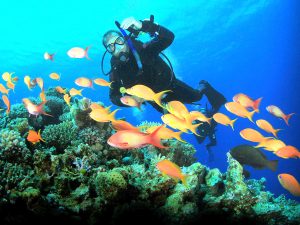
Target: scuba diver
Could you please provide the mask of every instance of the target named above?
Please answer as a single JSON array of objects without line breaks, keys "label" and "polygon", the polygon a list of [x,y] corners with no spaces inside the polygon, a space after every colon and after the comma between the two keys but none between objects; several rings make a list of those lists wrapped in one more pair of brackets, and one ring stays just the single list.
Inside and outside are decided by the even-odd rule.
[{"label": "scuba diver", "polygon": [[[208,153],[208,162],[210,162],[214,161],[214,157],[211,147],[216,146],[217,144],[216,133],[215,135],[217,123],[213,120],[212,119],[209,125],[207,122],[206,122],[197,128],[197,133],[201,136],[196,136],[195,134],[196,139],[199,144],[201,144],[206,140],[207,136],[209,140],[209,143],[205,145],[206,149]],[[208,108],[207,103],[205,108],[200,108],[200,110],[199,111],[204,114],[207,118],[211,118],[215,112],[219,111],[217,110],[213,110],[212,108]]]},{"label": "scuba diver", "polygon": [[[127,18],[123,20],[122,24],[115,22],[119,30],[109,30],[103,36],[102,42],[106,50],[102,58],[102,71],[105,75],[109,75],[110,82],[112,82],[109,96],[112,103],[118,106],[125,107],[129,107],[122,103],[120,99],[123,95],[120,91],[120,87],[129,88],[137,84],[141,84],[147,86],[157,93],[166,90],[171,90],[171,92],[166,93],[162,100],[163,103],[175,100],[180,101],[183,103],[192,104],[200,100],[205,93],[213,109],[219,109],[226,101],[225,97],[213,88],[208,82],[203,80],[199,82],[199,88],[195,89],[189,86],[175,77],[170,61],[166,58],[170,66],[160,57],[160,54],[165,55],[161,52],[171,45],[175,37],[173,32],[162,26],[154,23],[154,18],[151,14],[150,20],[146,19],[142,21],[136,19],[132,17]],[[103,63],[105,55],[108,51],[112,57],[110,61],[111,65],[111,70],[106,74],[103,69]],[[141,31],[150,35],[151,40],[145,43],[136,39]],[[164,113],[163,109],[153,101],[149,102],[159,112]],[[125,30],[131,32],[128,36]]]}]

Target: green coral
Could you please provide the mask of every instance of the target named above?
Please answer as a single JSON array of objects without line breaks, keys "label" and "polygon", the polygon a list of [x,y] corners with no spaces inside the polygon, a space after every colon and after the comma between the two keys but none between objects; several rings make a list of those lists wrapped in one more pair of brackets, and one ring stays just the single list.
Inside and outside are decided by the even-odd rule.
[{"label": "green coral", "polygon": [[7,124],[7,128],[12,129],[10,130],[15,130],[19,132],[22,137],[29,129],[28,119],[26,118],[15,118],[17,119],[9,120],[11,121]]},{"label": "green coral", "polygon": [[50,125],[46,126],[43,132],[43,137],[46,142],[47,146],[52,147],[52,146],[56,147],[57,151],[61,152],[71,144],[73,140],[76,140],[78,131],[77,127],[70,121],[66,121],[55,125]]},{"label": "green coral", "polygon": [[21,137],[19,132],[14,130],[4,129],[3,128],[0,132],[0,159],[4,160],[8,162],[17,163],[29,163],[31,160],[32,156],[30,151],[26,146],[24,138]]},{"label": "green coral", "polygon": [[102,172],[97,174],[95,181],[95,185],[97,193],[104,199],[108,200],[117,197],[118,194],[122,191],[126,189],[127,185],[127,183],[123,176],[118,172],[114,171],[110,171],[108,172]]}]

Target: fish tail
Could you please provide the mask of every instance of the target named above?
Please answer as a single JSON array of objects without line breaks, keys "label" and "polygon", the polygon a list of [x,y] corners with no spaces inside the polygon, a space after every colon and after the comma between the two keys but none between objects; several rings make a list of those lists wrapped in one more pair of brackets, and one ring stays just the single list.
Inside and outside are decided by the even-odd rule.
[{"label": "fish tail", "polygon": [[267,165],[269,169],[273,170],[271,171],[276,171],[278,166],[278,160],[272,160],[270,161],[269,161]]},{"label": "fish tail", "polygon": [[181,134],[184,132],[180,131],[178,132],[174,132],[174,138],[184,143],[188,143],[185,141],[181,138]]},{"label": "fish tail", "polygon": [[212,116],[211,118],[207,118],[207,121],[206,121],[210,126],[211,124]]},{"label": "fish tail", "polygon": [[196,135],[201,137],[201,135],[197,134],[196,128],[197,130],[198,126],[202,125],[200,123],[198,124],[193,124],[195,125],[192,124],[188,127],[190,131]]},{"label": "fish tail", "polygon": [[38,110],[41,114],[46,115],[52,117],[54,116],[47,113],[42,109],[44,105],[47,101],[46,99],[45,101],[44,101],[37,106]]},{"label": "fish tail", "polygon": [[273,131],[275,132],[271,133],[277,138],[278,138],[278,134],[276,134],[280,131],[284,129],[277,129]]},{"label": "fish tail", "polygon": [[121,109],[118,109],[114,110],[114,111],[110,113],[108,117],[110,121],[116,121],[115,116],[116,112],[120,110]]},{"label": "fish tail", "polygon": [[187,181],[187,177],[188,179],[189,175],[183,175],[182,179],[181,177],[182,184],[186,187],[188,187]]},{"label": "fish tail", "polygon": [[163,127],[165,126],[163,125],[160,126],[153,131],[149,136],[149,138],[148,143],[153,145],[159,148],[165,149],[168,147],[163,146],[161,143],[161,139],[159,135],[158,134],[159,130]]},{"label": "fish tail", "polygon": [[109,83],[108,87],[111,88],[113,88],[111,86],[114,81],[113,81],[109,82]]},{"label": "fish tail", "polygon": [[232,128],[234,132],[234,124],[238,118],[235,119],[230,121],[230,125]]},{"label": "fish tail", "polygon": [[259,111],[259,106],[261,102],[262,98],[262,97],[258,99],[253,102],[253,109],[256,110],[254,111],[258,113]]},{"label": "fish tail", "polygon": [[283,118],[287,125],[290,125],[288,123],[290,118],[292,118],[290,117],[296,113],[292,113],[288,115],[285,115]]},{"label": "fish tail", "polygon": [[140,110],[138,111],[142,111],[142,107],[141,109],[142,104],[143,103],[139,102],[136,107]]},{"label": "fish tail", "polygon": [[90,59],[88,56],[88,50],[89,50],[91,46],[87,46],[89,47],[86,47],[85,52],[85,56],[89,61]]},{"label": "fish tail", "polygon": [[52,117],[55,117],[53,115],[49,114],[44,111],[42,111],[41,114]]},{"label": "fish tail", "polygon": [[254,109],[251,113],[250,111],[247,117],[253,124],[254,122],[252,116],[253,118],[253,116],[256,111]]},{"label": "fish tail", "polygon": [[51,54],[49,54],[49,59],[52,61],[54,61],[54,57],[55,53]]},{"label": "fish tail", "polygon": [[82,91],[85,89],[80,89],[79,91],[79,95],[82,96]]},{"label": "fish tail", "polygon": [[45,142],[44,138],[43,140],[40,133],[41,129],[38,130],[38,134],[39,140],[40,140],[44,142]]},{"label": "fish tail", "polygon": [[172,91],[170,90],[166,90],[155,94],[153,98],[153,99],[160,107],[165,108],[162,104],[161,101],[162,98],[165,93],[170,92]]}]

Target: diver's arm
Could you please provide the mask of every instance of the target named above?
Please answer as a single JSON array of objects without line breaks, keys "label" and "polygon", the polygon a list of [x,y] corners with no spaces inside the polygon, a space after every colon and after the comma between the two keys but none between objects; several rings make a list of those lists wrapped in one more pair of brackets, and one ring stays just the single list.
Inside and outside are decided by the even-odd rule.
[{"label": "diver's arm", "polygon": [[152,35],[156,34],[156,38],[149,43],[146,48],[152,51],[157,54],[158,54],[169,46],[173,41],[175,37],[174,33],[164,27],[147,20],[143,20],[145,21],[142,21],[142,26],[141,31],[148,33],[151,35]]}]

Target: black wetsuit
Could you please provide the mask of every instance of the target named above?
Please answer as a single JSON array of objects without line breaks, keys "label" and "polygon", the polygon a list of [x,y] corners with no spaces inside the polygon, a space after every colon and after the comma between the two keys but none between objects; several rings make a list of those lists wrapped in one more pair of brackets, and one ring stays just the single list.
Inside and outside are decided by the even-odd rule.
[{"label": "black wetsuit", "polygon": [[[198,101],[202,98],[203,92],[195,89],[189,86],[183,82],[175,78],[175,76],[168,65],[159,55],[159,53],[168,47],[174,41],[174,34],[169,30],[162,26],[160,26],[149,21],[142,21],[142,26],[141,31],[151,34],[157,33],[156,38],[150,42],[145,44],[132,38],[131,39],[140,57],[142,64],[142,71],[140,74],[136,60],[131,52],[129,58],[125,63],[112,56],[111,63],[112,70],[110,74],[110,81],[113,81],[110,91],[110,100],[116,105],[126,107],[120,100],[122,96],[119,90],[122,87],[129,88],[137,84],[142,84],[147,86],[157,93],[166,90],[172,90],[161,101],[166,102],[176,100],[186,103],[190,103]],[[163,112],[162,108],[153,102],[148,102],[160,112]]]}]

